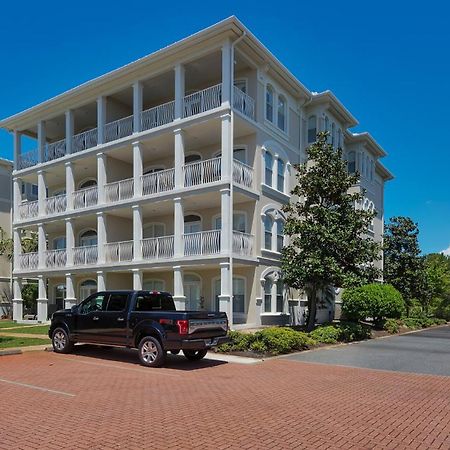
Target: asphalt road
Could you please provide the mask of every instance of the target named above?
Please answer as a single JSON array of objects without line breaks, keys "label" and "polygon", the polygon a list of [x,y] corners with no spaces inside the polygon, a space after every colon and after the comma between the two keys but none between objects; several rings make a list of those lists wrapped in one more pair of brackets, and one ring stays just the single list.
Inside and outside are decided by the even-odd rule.
[{"label": "asphalt road", "polygon": [[437,375],[450,376],[450,325],[426,330],[414,333],[361,342],[333,348],[317,350],[286,356],[288,360],[353,367]]}]

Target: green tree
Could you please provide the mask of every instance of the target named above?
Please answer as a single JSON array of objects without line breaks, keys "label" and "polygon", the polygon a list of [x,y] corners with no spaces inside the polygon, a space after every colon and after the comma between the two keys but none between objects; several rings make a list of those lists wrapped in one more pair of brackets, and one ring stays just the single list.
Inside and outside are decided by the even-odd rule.
[{"label": "green tree", "polygon": [[384,246],[384,281],[393,285],[402,295],[405,301],[408,314],[414,299],[420,299],[427,295],[427,286],[428,282],[425,271],[424,261],[421,255],[418,239],[419,233],[418,225],[408,217],[399,216],[391,218],[389,223],[385,225]]},{"label": "green tree", "polygon": [[307,149],[307,162],[296,166],[297,184],[293,190],[290,203],[284,207],[287,217],[284,230],[285,234],[290,237],[290,243],[284,247],[282,254],[282,265],[284,282],[289,286],[306,292],[308,303],[307,330],[314,329],[318,293],[330,285],[344,287],[368,283],[374,280],[380,274],[372,263],[380,257],[380,246],[367,236],[366,231],[375,213],[356,208],[357,204],[362,202],[364,193],[351,188],[359,181],[359,174],[348,174],[346,162],[342,158],[342,149],[335,150],[327,141],[328,133],[319,133],[316,142]]},{"label": "green tree", "polygon": [[425,275],[426,275],[428,292],[425,298],[425,303],[421,303],[428,314],[429,305],[433,306],[436,311],[438,311],[446,307],[446,304],[450,302],[450,257],[443,254],[433,253],[434,254],[429,254],[424,257]]},{"label": "green tree", "polygon": [[[28,231],[23,230],[21,237],[22,251],[25,252],[33,252],[37,251],[38,247],[38,236],[36,232]],[[0,255],[4,255],[11,261],[13,257],[14,250],[13,239],[7,236],[6,232],[0,227]]]}]

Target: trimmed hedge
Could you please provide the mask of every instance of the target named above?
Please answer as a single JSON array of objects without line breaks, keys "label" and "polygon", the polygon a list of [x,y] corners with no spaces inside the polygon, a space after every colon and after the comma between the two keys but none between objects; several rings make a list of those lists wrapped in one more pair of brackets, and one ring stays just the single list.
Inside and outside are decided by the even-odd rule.
[{"label": "trimmed hedge", "polygon": [[387,331],[392,334],[399,333],[401,326],[412,330],[426,328],[433,326],[439,325],[443,325],[446,323],[446,319],[424,317],[408,317],[410,318],[394,319],[387,319],[384,324],[383,329]]}]

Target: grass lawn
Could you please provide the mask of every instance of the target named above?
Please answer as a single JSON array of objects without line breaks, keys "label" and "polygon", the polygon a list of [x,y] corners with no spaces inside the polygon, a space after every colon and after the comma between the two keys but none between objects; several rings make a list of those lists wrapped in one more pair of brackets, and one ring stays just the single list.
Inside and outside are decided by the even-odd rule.
[{"label": "grass lawn", "polygon": [[37,345],[44,345],[50,343],[50,339],[27,338],[20,338],[4,336],[0,336],[0,349],[19,347],[23,347]]},{"label": "grass lawn", "polygon": [[18,324],[15,322],[11,320],[0,320],[0,329],[3,328],[16,327],[18,326],[23,327],[27,327],[31,325],[23,324]]},{"label": "grass lawn", "polygon": [[0,329],[1,333],[16,333],[37,334],[47,334],[49,329],[49,325],[39,325],[37,326],[26,326],[12,329],[8,330]]}]

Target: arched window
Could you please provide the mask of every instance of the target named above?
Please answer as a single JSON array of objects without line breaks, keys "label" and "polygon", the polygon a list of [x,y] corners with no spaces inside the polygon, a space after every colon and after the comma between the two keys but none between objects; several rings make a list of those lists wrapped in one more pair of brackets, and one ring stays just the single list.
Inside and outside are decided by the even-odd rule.
[{"label": "arched window", "polygon": [[263,313],[285,313],[285,291],[284,286],[279,269],[275,268],[268,268],[263,272],[261,280],[263,299]]},{"label": "arched window", "polygon": [[317,133],[317,119],[315,115],[313,115],[309,117],[308,122],[308,143],[312,143],[316,141]]},{"label": "arched window", "polygon": [[282,159],[278,158],[277,163],[277,190],[281,192],[284,192],[284,177],[285,165]]},{"label": "arched window", "polygon": [[269,313],[272,311],[272,287],[273,283],[271,279],[270,278],[266,278],[264,282],[264,312]]},{"label": "arched window", "polygon": [[284,131],[286,130],[286,101],[284,97],[280,95],[278,97],[277,119],[277,124],[280,129]]},{"label": "arched window", "polygon": [[282,219],[278,219],[280,220],[277,220],[277,226],[276,230],[277,234],[277,251],[281,253],[284,243],[284,236],[283,232],[284,228],[284,222]]},{"label": "arched window", "polygon": [[80,235],[80,246],[92,246],[97,245],[98,242],[97,233],[95,230],[87,230]]},{"label": "arched window", "polygon": [[185,158],[185,164],[194,163],[192,162],[200,161],[201,159],[201,155],[197,154],[192,154],[190,155],[186,155]]},{"label": "arched window", "polygon": [[93,179],[89,179],[84,181],[79,185],[79,189],[85,189],[85,188],[97,186],[97,180]]},{"label": "arched window", "polygon": [[272,250],[272,235],[273,219],[268,215],[267,214],[264,218],[264,248],[268,250]]},{"label": "arched window", "polygon": [[266,90],[266,119],[270,121],[271,122],[273,122],[273,115],[274,97],[274,93],[273,89],[271,85],[267,85]]},{"label": "arched window", "polygon": [[355,151],[350,151],[348,154],[347,162],[348,170],[349,173],[352,174],[356,172],[356,155]]},{"label": "arched window", "polygon": [[282,280],[278,280],[276,283],[276,312],[284,312],[284,284]]},{"label": "arched window", "polygon": [[200,216],[191,214],[192,215],[186,215],[184,218],[184,233],[187,234],[192,233],[196,233],[201,231],[201,218]]},{"label": "arched window", "polygon": [[273,158],[272,154],[268,151],[265,151],[265,156],[264,154],[265,160],[265,184],[269,186],[272,186],[273,171]]}]

